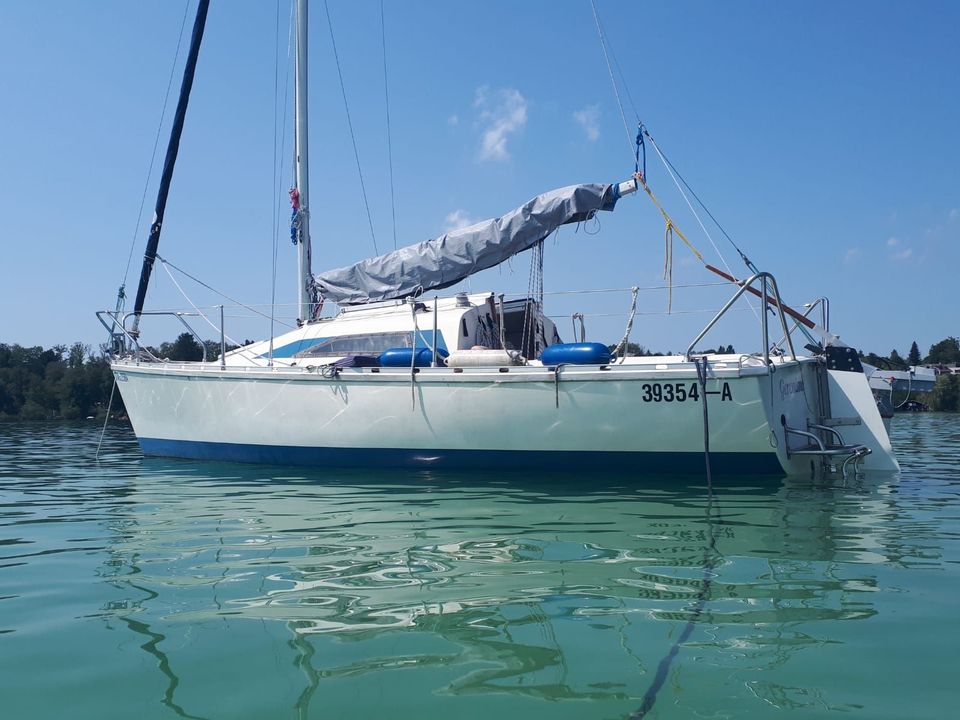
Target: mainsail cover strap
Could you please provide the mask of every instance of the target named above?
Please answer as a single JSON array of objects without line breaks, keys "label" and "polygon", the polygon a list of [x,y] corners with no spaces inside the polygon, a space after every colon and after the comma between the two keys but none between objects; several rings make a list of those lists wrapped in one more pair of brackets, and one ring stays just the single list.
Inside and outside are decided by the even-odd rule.
[{"label": "mainsail cover strap", "polygon": [[564,224],[584,221],[600,210],[613,210],[620,195],[617,184],[581,184],[558,189],[536,196],[520,207],[500,217],[483,221],[468,227],[349,266],[317,274],[313,277],[324,298],[342,305],[349,305],[403,298],[431,290],[449,287],[478,272],[498,265],[514,255],[530,248]]}]

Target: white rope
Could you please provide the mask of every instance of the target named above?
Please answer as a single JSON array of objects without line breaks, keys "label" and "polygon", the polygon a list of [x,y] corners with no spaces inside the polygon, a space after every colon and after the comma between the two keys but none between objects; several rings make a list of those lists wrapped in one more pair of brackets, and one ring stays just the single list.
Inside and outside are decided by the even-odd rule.
[{"label": "white rope", "polygon": [[[628,318],[625,332],[623,337],[614,350],[612,354],[616,362],[618,357],[620,363],[624,362],[628,354],[629,338],[633,325],[636,314],[636,308],[639,288],[635,287],[631,289],[632,291],[631,306],[628,314]],[[623,355],[619,355],[622,349]]]},{"label": "white rope", "polygon": [[[571,317],[573,336],[573,342],[586,342],[585,319],[584,313],[580,312],[575,312]],[[577,323],[578,319],[580,323],[580,334],[578,340],[577,329]]]}]

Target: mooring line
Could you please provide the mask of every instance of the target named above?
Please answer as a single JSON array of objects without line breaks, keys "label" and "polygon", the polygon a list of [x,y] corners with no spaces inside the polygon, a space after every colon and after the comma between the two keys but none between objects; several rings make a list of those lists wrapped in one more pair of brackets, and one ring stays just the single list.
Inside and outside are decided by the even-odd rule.
[{"label": "mooring line", "polygon": [[109,400],[104,423],[95,455],[95,460],[99,460],[99,456],[102,444],[104,438],[112,407],[112,405],[117,383],[115,376]]},{"label": "mooring line", "polygon": [[681,646],[688,640],[702,615],[709,596],[718,556],[714,531],[713,512],[714,499],[709,444],[709,424],[706,383],[707,377],[707,365],[705,357],[694,357],[694,363],[696,368],[702,401],[703,415],[705,467],[707,483],[707,504],[706,513],[708,541],[704,549],[703,570],[703,580],[689,619],[677,639],[673,644],[665,657],[659,663],[652,683],[643,697],[640,707],[630,716],[630,720],[639,720],[647,715],[654,706],[660,691],[665,683],[672,665],[678,654]]}]

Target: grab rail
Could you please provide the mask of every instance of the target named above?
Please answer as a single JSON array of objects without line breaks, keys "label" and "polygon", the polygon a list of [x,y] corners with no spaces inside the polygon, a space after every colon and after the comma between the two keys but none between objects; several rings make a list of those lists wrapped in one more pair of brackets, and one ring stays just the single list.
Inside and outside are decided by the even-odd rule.
[{"label": "grab rail", "polygon": [[[821,297],[810,303],[804,305],[805,311],[801,314],[805,318],[809,318],[813,311],[819,306],[821,310],[821,317],[820,326],[829,334],[829,299],[826,297]],[[812,342],[816,342],[806,330],[802,326],[800,320],[794,317],[793,319],[793,325],[790,330],[791,335],[795,330],[800,329]],[[771,348],[775,350],[781,346],[786,340],[786,336],[784,336]]]},{"label": "grab rail", "polygon": [[[771,304],[776,307],[779,315],[781,326],[789,347],[791,357],[794,361],[797,359],[783,309],[783,305],[775,278],[769,272],[758,272],[742,283],[737,291],[708,324],[689,345],[685,354],[687,359],[691,361],[694,348],[729,309],[757,280],[761,280],[761,288],[760,295],[762,302],[761,320],[763,341],[763,358],[768,370],[771,364],[770,359],[770,347],[767,311],[767,305]],[[772,297],[768,288],[772,288]]]},{"label": "grab rail", "polygon": [[[149,356],[154,362],[163,362],[158,358],[139,342],[138,337],[132,334],[125,324],[128,318],[137,313],[131,312],[120,314],[114,311],[96,311],[96,317],[113,336],[115,328],[119,327],[124,337],[131,342],[133,347]],[[142,311],[139,315],[168,316],[176,317],[200,346],[202,351],[202,361],[207,363],[207,351],[206,344],[187,322],[183,316],[198,316],[198,313],[188,313],[176,311]],[[111,322],[104,321],[104,316],[109,317]],[[223,345],[223,337],[220,344]]]},{"label": "grab rail", "polygon": [[834,428],[821,424],[811,423],[808,419],[807,424],[808,430],[818,430],[832,435],[836,440],[838,445],[844,445],[846,444],[841,434]]},{"label": "grab rail", "polygon": [[[124,326],[125,314],[121,320],[117,311],[97,311],[95,314],[98,320],[108,331],[112,339],[116,341],[118,337],[124,339],[122,343],[110,348],[111,356],[117,356],[121,355],[126,351],[128,346],[126,341],[129,341],[131,349],[135,348],[139,351],[149,356],[152,361],[157,362],[162,362],[162,360],[154,355],[145,347],[140,344],[137,338],[130,333]],[[103,318],[105,316],[111,319],[109,323]],[[115,332],[118,327],[120,332]]]}]

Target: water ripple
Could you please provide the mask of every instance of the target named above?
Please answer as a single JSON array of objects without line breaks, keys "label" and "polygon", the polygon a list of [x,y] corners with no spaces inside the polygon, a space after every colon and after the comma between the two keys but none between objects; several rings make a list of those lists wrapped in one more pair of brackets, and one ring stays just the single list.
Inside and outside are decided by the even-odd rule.
[{"label": "water ripple", "polygon": [[[771,706],[804,718],[841,711],[872,717],[938,717],[938,692],[927,690],[931,711],[906,705],[896,692],[865,677],[910,677],[926,687],[946,682],[949,651],[937,642],[953,619],[953,592],[960,577],[959,421],[940,415],[896,418],[894,438],[905,471],[899,478],[812,481],[777,478],[719,485],[710,515],[702,482],[510,475],[318,471],[141,459],[130,432],[116,427],[106,435],[101,461],[92,462],[99,431],[89,426],[3,427],[0,466],[0,633],[19,663],[0,683],[14,715],[24,715],[47,675],[61,679],[65,700],[52,701],[66,715],[79,702],[91,716],[104,714],[91,693],[108,689],[129,712],[149,697],[163,697],[162,709],[188,716],[263,717],[285,706],[304,716],[371,716],[390,697],[393,717],[510,715],[583,718],[581,701],[589,699],[597,717],[626,717],[637,708],[659,663],[687,622],[695,625],[672,671],[674,702],[656,706],[661,717],[764,717]],[[228,669],[236,704],[223,711],[215,691]],[[848,673],[855,666],[870,667],[862,682]],[[325,700],[311,709],[309,700],[321,685]]]}]

